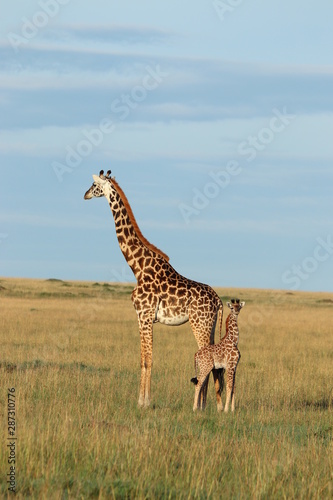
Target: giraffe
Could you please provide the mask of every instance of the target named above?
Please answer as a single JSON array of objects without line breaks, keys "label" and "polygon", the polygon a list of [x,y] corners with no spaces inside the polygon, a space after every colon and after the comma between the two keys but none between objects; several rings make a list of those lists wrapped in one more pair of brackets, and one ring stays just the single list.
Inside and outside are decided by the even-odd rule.
[{"label": "giraffe", "polygon": [[[226,320],[226,333],[222,340],[217,344],[202,347],[195,355],[194,361],[196,373],[200,372],[199,378],[196,376],[190,380],[196,385],[193,411],[196,411],[199,406],[199,398],[201,389],[207,378],[212,370],[226,370],[227,374],[227,388],[225,412],[228,412],[231,399],[231,410],[234,411],[235,407],[235,378],[237,366],[240,358],[240,353],[237,346],[239,337],[239,332],[237,319],[240,311],[245,304],[238,299],[231,299],[231,302],[227,302],[227,306],[232,310]],[[218,401],[217,410],[222,412],[223,408],[222,401]],[[220,389],[223,390],[223,382]]]},{"label": "giraffe", "polygon": [[[148,241],[142,234],[136,221],[129,203],[123,191],[109,170],[105,176],[103,169],[99,175],[93,175],[93,184],[85,194],[84,199],[104,196],[108,201],[114,219],[117,236],[120,248],[136,279],[136,284],[131,297],[137,315],[139,327],[141,348],[141,368],[140,387],[138,404],[141,408],[149,406],[151,397],[151,381],[153,338],[153,324],[158,322],[162,324],[173,326],[181,325],[189,321],[193,333],[199,348],[214,343],[215,326],[219,315],[219,329],[221,338],[223,311],[223,303],[215,291],[209,286],[183,277],[170,265],[168,256]],[[220,390],[222,379],[218,373],[214,373],[214,380],[217,400],[221,400]],[[207,383],[203,390],[203,397],[202,406],[204,407],[206,399]]]}]

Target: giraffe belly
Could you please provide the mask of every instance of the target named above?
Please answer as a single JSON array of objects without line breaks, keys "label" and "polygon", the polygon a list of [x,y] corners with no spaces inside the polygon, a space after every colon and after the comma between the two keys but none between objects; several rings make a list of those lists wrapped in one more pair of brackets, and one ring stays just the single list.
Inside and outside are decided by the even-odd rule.
[{"label": "giraffe belly", "polygon": [[226,367],[226,363],[218,361],[215,361],[214,364],[214,368],[217,369],[223,369],[221,368],[225,369]]},{"label": "giraffe belly", "polygon": [[216,353],[216,351],[213,355],[214,367],[216,369],[226,369],[226,361],[225,356],[221,353]]},{"label": "giraffe belly", "polygon": [[181,325],[185,323],[189,320],[189,316],[188,315],[185,311],[180,311],[174,310],[171,308],[167,308],[159,307],[156,314],[156,321],[161,322],[159,323],[172,326],[176,326]]}]

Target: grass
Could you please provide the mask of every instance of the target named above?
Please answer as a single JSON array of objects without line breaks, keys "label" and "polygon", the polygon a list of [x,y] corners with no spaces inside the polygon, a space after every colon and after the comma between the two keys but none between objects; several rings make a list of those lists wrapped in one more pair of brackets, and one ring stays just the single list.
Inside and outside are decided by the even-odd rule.
[{"label": "grass", "polygon": [[[212,381],[209,388],[207,409],[204,413],[192,414],[194,387],[189,381],[193,374],[193,356],[197,348],[189,324],[175,328],[154,325],[154,361],[152,385],[152,406],[145,411],[137,407],[140,371],[139,364],[140,347],[136,315],[130,300],[131,285],[1,279],[0,284],[1,307],[0,324],[2,355],[0,365],[1,391],[2,445],[7,441],[7,388],[15,386],[17,397],[17,498],[199,498],[333,498],[333,373],[332,294],[304,293],[255,290],[217,290],[224,299],[237,295],[247,303],[239,318],[241,360],[237,371],[236,414],[217,414]],[[5,446],[0,446],[1,479],[0,496],[7,497],[8,452]]]}]

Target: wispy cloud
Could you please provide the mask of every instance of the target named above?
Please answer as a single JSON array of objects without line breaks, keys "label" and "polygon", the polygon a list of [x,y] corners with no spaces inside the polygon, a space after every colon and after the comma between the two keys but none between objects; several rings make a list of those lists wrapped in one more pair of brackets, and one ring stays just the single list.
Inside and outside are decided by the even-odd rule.
[{"label": "wispy cloud", "polygon": [[171,38],[175,37],[175,34],[161,29],[153,28],[149,26],[145,27],[107,24],[96,24],[92,25],[86,24],[71,24],[56,28],[47,31],[43,34],[43,38],[52,40],[61,41],[75,40],[87,42],[94,41],[101,42],[105,47],[109,42],[129,45],[144,44],[151,45],[167,43]]},{"label": "wispy cloud", "polygon": [[[147,65],[159,65],[169,75],[152,98],[141,104],[139,113],[132,113],[128,120],[146,122],[178,120],[199,121],[258,117],[270,114],[273,107],[287,107],[290,112],[301,114],[309,113],[333,112],[333,66],[278,66],[266,64],[246,64],[214,59],[160,55],[156,57],[144,51],[134,52],[135,43],[129,43],[130,50],[124,52],[119,44],[112,47],[106,44],[85,46],[84,44],[71,45],[63,34],[64,41],[59,41],[60,33],[58,29],[56,42],[35,42],[23,49],[18,57],[14,58],[10,47],[0,45],[0,88],[4,93],[4,111],[2,115],[2,127],[25,127],[29,122],[41,126],[65,126],[96,122],[108,115],[111,102],[139,85]],[[104,39],[104,31],[108,32],[111,39],[146,39],[167,40],[170,35],[153,29],[147,29],[86,26],[64,27],[63,32],[79,40],[94,37]],[[25,112],[22,119],[22,108]]]},{"label": "wispy cloud", "polygon": [[69,217],[63,214],[57,216],[51,215],[42,215],[34,213],[24,213],[0,214],[0,224],[8,227],[12,225],[19,227],[19,226],[41,228],[81,229],[85,229],[90,230],[95,229],[102,230],[110,227],[110,221],[105,217],[102,221],[96,217],[92,216],[83,217],[76,217],[72,215]]}]

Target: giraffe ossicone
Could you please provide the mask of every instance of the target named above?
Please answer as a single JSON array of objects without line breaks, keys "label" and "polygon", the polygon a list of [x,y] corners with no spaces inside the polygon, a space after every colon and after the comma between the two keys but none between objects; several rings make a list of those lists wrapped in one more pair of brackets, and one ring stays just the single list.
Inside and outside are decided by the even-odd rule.
[{"label": "giraffe ossicone", "polygon": [[[221,336],[223,313],[223,303],[215,291],[209,286],[186,278],[181,275],[170,265],[168,256],[144,237],[138,225],[126,196],[114,177],[110,177],[112,171],[108,171],[107,177],[102,170],[99,176],[93,175],[94,182],[84,196],[85,199],[104,196],[108,201],[114,220],[116,232],[120,248],[138,283],[132,293],[132,301],[138,317],[141,345],[141,371],[139,401],[139,406],[149,406],[151,391],[152,351],[153,339],[153,324],[158,322],[172,326],[189,322],[199,348],[208,345],[213,344],[216,324],[219,317],[219,331]],[[214,373],[215,386],[218,402],[220,397],[220,388],[222,381],[218,374]],[[207,382],[202,392],[201,407],[206,405]]]},{"label": "giraffe ossicone", "polygon": [[94,175],[92,176],[95,183],[102,185],[106,183],[107,181],[107,180],[100,177],[101,176]]},{"label": "giraffe ossicone", "polygon": [[[238,317],[241,309],[245,306],[245,302],[238,299],[232,299],[227,304],[231,311],[226,320],[226,334],[218,344],[203,347],[194,355],[194,363],[196,376],[190,380],[195,386],[195,393],[193,411],[196,411],[200,406],[200,399],[201,391],[210,372],[218,370],[222,370],[222,381],[225,370],[226,372],[227,382],[226,397],[225,412],[228,412],[231,400],[231,410],[234,411],[235,407],[235,379],[237,366],[240,359],[240,353],[237,346],[239,338]],[[222,399],[217,399],[217,407],[218,411],[223,411]],[[220,388],[223,389],[223,381]]]}]

